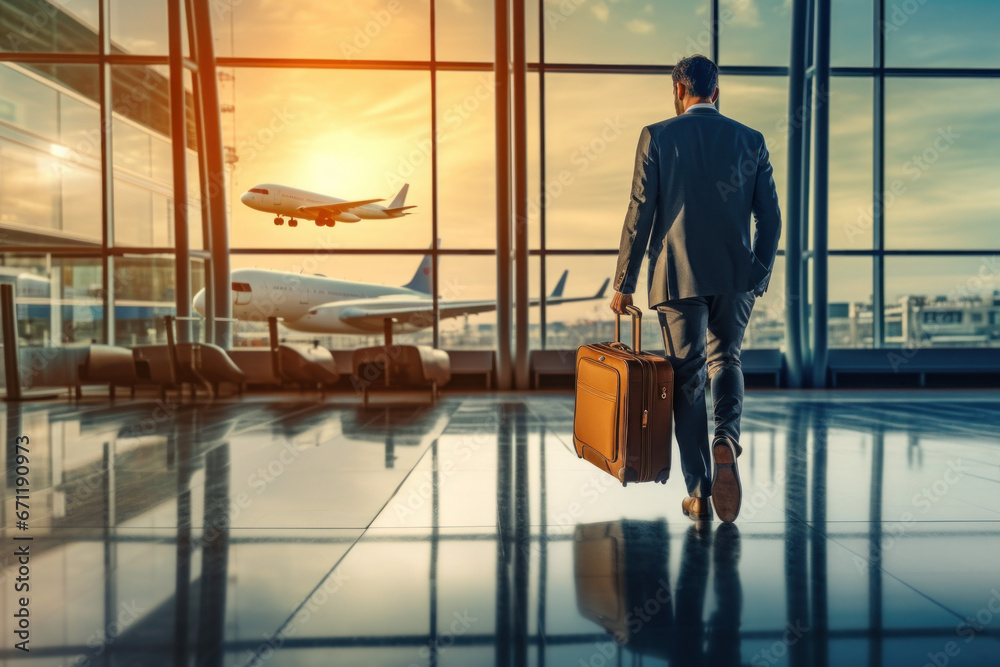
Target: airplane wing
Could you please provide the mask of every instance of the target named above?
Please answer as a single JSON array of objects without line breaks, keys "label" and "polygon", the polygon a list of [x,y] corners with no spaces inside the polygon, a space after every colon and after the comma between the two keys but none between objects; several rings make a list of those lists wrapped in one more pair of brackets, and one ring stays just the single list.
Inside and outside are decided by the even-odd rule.
[{"label": "airplane wing", "polygon": [[[385,317],[394,317],[401,323],[409,322],[421,326],[430,326],[433,311],[430,301],[422,301],[409,305],[391,304],[381,307],[377,304],[345,308],[338,313],[341,321],[356,327],[376,332],[382,331]],[[442,302],[439,306],[439,318],[459,317],[466,314],[476,314],[495,310],[497,305],[496,300],[469,300],[461,301]]]},{"label": "airplane wing", "polygon": [[[561,292],[564,285],[565,272],[557,287],[550,296],[546,297],[546,305],[558,305],[568,303],[596,300],[605,298],[607,288],[610,283],[610,278],[606,278],[601,287],[595,295],[582,297],[562,297]],[[540,304],[540,299],[531,299],[531,305],[536,305]]]},{"label": "airplane wing", "polygon": [[[384,319],[388,317],[395,317],[400,323],[411,322],[416,325],[429,326],[433,315],[432,306],[429,301],[417,301],[410,305],[394,304],[390,303],[383,306],[373,303],[362,306],[353,306],[345,308],[339,312],[340,320],[356,327],[376,332],[382,331]],[[443,319],[494,311],[497,306],[496,300],[463,300],[439,302],[439,317]],[[572,297],[551,296],[546,299],[547,305],[554,305],[603,299],[610,281],[606,279],[599,291],[594,296]],[[530,305],[540,304],[540,299],[530,299]]]},{"label": "airplane wing", "polygon": [[385,200],[381,199],[371,199],[369,200],[363,200],[313,206],[301,206],[296,209],[301,212],[313,213],[326,212],[334,216],[348,211],[351,209]]}]

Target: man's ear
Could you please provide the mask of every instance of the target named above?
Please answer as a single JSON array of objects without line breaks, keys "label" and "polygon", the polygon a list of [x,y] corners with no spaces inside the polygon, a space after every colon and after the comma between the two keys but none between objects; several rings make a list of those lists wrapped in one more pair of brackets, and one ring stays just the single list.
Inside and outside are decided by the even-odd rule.
[{"label": "man's ear", "polygon": [[711,97],[711,102],[714,104],[718,101],[720,90],[718,86],[717,85]]},{"label": "man's ear", "polygon": [[680,82],[676,82],[678,83],[674,83],[674,92],[676,99],[683,100],[686,94],[686,85]]}]

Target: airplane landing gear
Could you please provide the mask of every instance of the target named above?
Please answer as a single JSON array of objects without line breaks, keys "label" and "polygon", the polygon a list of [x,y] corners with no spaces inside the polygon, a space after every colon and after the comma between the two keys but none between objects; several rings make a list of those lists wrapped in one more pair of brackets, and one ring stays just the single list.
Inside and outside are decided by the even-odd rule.
[{"label": "airplane landing gear", "polygon": [[325,226],[334,227],[335,221],[331,219],[327,218],[317,218],[316,225],[320,227]]},{"label": "airplane landing gear", "polygon": [[274,218],[274,224],[278,226],[283,225],[284,221],[280,216]]},{"label": "airplane landing gear", "polygon": [[297,227],[298,223],[297,219],[291,218],[288,222],[289,227]]}]

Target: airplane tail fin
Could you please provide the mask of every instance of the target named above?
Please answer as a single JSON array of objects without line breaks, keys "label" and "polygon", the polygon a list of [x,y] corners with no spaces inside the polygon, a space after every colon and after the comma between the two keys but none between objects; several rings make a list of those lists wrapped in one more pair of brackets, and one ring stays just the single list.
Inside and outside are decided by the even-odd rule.
[{"label": "airplane tail fin", "polygon": [[607,288],[610,283],[610,278],[606,278],[604,282],[595,297],[596,298],[602,298],[605,296]]},{"label": "airplane tail fin", "polygon": [[556,286],[552,292],[549,298],[557,298],[562,297],[564,288],[567,280],[568,274],[568,268],[562,274]]},{"label": "airplane tail fin", "polygon": [[390,204],[385,209],[385,213],[392,217],[399,217],[410,214],[403,212],[405,211],[417,207],[413,205],[409,206],[404,205],[409,186],[407,182],[396,195]]},{"label": "airplane tail fin", "polygon": [[409,183],[403,185],[401,189],[386,209],[393,209],[400,208],[404,206],[407,193],[408,193]]},{"label": "airplane tail fin", "polygon": [[432,294],[432,256],[429,254],[423,257],[421,262],[411,281],[404,285],[405,288],[421,293],[428,294]]}]

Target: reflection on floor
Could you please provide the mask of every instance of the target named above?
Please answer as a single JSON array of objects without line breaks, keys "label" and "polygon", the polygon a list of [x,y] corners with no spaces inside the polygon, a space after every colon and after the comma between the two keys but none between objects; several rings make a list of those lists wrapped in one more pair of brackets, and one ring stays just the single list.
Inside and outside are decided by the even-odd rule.
[{"label": "reflection on floor", "polygon": [[[50,403],[0,408],[6,434],[2,564],[2,664],[77,665],[721,665],[998,665],[1000,656],[1000,402],[993,393],[759,393],[748,396],[744,427],[744,508],[736,525],[691,522],[680,511],[683,486],[677,464],[668,485],[620,485],[575,457],[571,441],[572,397],[565,394],[451,395],[435,406],[358,407],[344,402],[282,398],[176,405],[150,401]],[[19,530],[15,492],[19,473],[29,480],[28,530]],[[21,597],[28,597],[30,655],[16,649]],[[14,591],[20,576],[15,550],[28,545],[30,593]],[[31,438],[19,470],[15,437]]]}]

